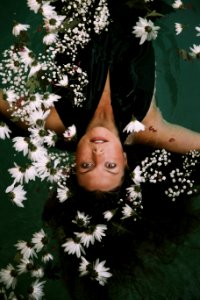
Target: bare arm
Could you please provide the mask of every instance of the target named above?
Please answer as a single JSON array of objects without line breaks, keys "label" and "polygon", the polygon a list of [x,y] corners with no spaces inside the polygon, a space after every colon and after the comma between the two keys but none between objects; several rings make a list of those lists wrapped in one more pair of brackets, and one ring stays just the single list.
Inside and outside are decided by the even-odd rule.
[{"label": "bare arm", "polygon": [[133,143],[146,144],[153,147],[158,148],[163,148],[169,151],[181,153],[185,153],[191,150],[200,150],[200,133],[198,133],[178,125],[169,123],[163,119],[162,115],[160,111],[156,105],[155,97],[152,102],[148,112],[142,122],[145,126],[145,131],[139,131],[141,132],[131,134],[128,138],[126,143]]}]

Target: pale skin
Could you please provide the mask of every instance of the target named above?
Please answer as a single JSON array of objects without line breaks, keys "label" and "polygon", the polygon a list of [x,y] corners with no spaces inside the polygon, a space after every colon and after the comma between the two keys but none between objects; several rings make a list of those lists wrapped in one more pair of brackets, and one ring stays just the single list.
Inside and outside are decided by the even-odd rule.
[{"label": "pale skin", "polygon": [[[127,162],[126,155],[123,150],[115,125],[111,102],[109,72],[107,78],[105,85],[99,104],[92,119],[87,128],[85,135],[81,138],[77,147],[76,155],[77,173],[77,178],[80,185],[91,191],[96,190],[108,191],[113,189],[119,185],[122,179]],[[170,151],[180,153],[185,153],[191,150],[200,150],[200,133],[195,132],[181,126],[169,123],[164,120],[160,111],[156,104],[155,97],[153,97],[151,105],[145,117],[142,122],[145,126],[145,130],[129,135],[126,141],[129,144],[135,143],[144,144],[158,148],[164,148]],[[46,121],[46,128],[51,129],[61,135],[66,129],[55,109],[52,107],[51,112]],[[0,97],[0,112],[9,117],[8,104]],[[19,124],[21,127],[25,124]]]}]

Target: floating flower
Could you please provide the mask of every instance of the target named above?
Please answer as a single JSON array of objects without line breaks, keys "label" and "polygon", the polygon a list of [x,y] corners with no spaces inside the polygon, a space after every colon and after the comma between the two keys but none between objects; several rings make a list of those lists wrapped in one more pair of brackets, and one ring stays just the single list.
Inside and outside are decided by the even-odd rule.
[{"label": "floating flower", "polygon": [[195,28],[197,32],[197,34],[195,35],[200,36],[200,27],[198,26],[195,27]]},{"label": "floating flower", "polygon": [[14,289],[16,285],[17,281],[17,273],[16,269],[11,265],[13,264],[8,264],[6,268],[2,268],[0,271],[0,282],[2,282],[6,287],[8,290],[11,286]]},{"label": "floating flower", "polygon": [[190,47],[191,53],[190,51],[190,55],[194,58],[200,58],[200,45],[193,44],[193,47]]},{"label": "floating flower", "polygon": [[50,32],[52,33],[48,33],[48,34],[44,36],[43,41],[44,44],[46,45],[50,45],[56,42],[57,40],[58,35],[56,33]]},{"label": "floating flower", "polygon": [[175,27],[176,35],[178,35],[183,31],[184,25],[180,23],[175,23]]},{"label": "floating flower", "polygon": [[136,37],[140,38],[140,45],[142,45],[147,39],[147,41],[154,40],[156,39],[158,32],[158,31],[160,28],[159,26],[155,26],[153,22],[151,20],[147,20],[146,18],[139,17],[139,20],[133,28],[133,35],[134,33]]},{"label": "floating flower", "polygon": [[41,257],[43,258],[41,258],[44,263],[46,263],[50,261],[51,260],[53,260],[53,255],[50,253],[46,253]]},{"label": "floating flower", "polygon": [[75,255],[79,258],[81,257],[81,253],[85,254],[85,252],[82,245],[80,243],[80,239],[75,239],[75,240],[71,238],[69,238],[69,240],[68,238],[64,244],[62,244],[63,249],[64,247],[64,252],[67,252],[69,254],[77,254]]},{"label": "floating flower", "polygon": [[176,9],[180,9],[184,8],[184,5],[182,1],[180,0],[175,0],[175,1],[172,5],[173,8]]},{"label": "floating flower", "polygon": [[30,25],[25,24],[21,24],[19,23],[14,26],[12,31],[13,35],[17,36],[20,35],[21,32],[26,31],[30,28]]},{"label": "floating flower", "polygon": [[84,227],[88,226],[88,225],[90,222],[91,217],[90,217],[83,212],[81,212],[77,211],[77,216],[76,214],[75,220],[72,220],[72,223],[74,223],[78,225],[80,227]]},{"label": "floating flower", "polygon": [[142,172],[140,166],[136,166],[134,170],[132,172],[132,180],[136,185],[140,185],[141,182],[144,182],[144,177],[141,176]]},{"label": "floating flower", "polygon": [[23,258],[28,259],[34,257],[34,256],[37,257],[35,250],[33,246],[33,244],[27,242],[22,240],[21,240],[16,243],[18,244],[15,244],[15,248],[16,246],[17,250],[19,250],[23,257]]},{"label": "floating flower", "polygon": [[76,134],[76,127],[77,126],[74,125],[70,126],[67,128],[63,134],[64,138],[68,140],[71,140]]},{"label": "floating flower", "polygon": [[103,214],[105,219],[108,221],[111,220],[114,215],[114,211],[105,211]]},{"label": "floating flower", "polygon": [[88,266],[91,264],[83,257],[81,257],[81,261],[82,260],[79,266],[79,268],[80,276],[84,276],[88,274],[88,271],[89,273]]},{"label": "floating flower", "polygon": [[75,233],[79,240],[80,238],[80,243],[82,243],[85,247],[89,247],[90,244],[94,244],[95,240],[99,240],[97,241],[101,242],[103,236],[105,236],[105,231],[107,228],[107,226],[102,224],[98,224],[100,225],[91,226],[84,232]]},{"label": "floating flower", "polygon": [[43,289],[45,282],[45,281],[38,282],[40,281],[38,280],[37,280],[33,283],[32,283],[28,291],[28,299],[31,300],[38,300],[42,299],[42,298],[44,294]]},{"label": "floating flower", "polygon": [[33,261],[27,258],[23,258],[20,263],[17,267],[18,274],[20,275],[28,272],[32,270],[33,270],[34,266],[34,265]]},{"label": "floating flower", "polygon": [[132,202],[138,198],[141,198],[142,197],[141,190],[140,186],[136,185],[132,185],[134,186],[129,186],[131,187],[126,188],[128,195],[128,200]]},{"label": "floating flower", "polygon": [[33,237],[31,241],[34,246],[34,249],[37,251],[35,252],[40,252],[47,243],[48,243],[48,239],[46,234],[42,228],[40,231],[33,234]]},{"label": "floating flower", "polygon": [[25,137],[16,137],[11,140],[14,142],[14,145],[13,145],[16,151],[21,152],[23,152],[24,155],[28,154],[29,144],[29,139]]},{"label": "floating flower", "polygon": [[30,9],[31,10],[35,12],[33,13],[37,13],[39,10],[41,6],[40,2],[39,2],[36,0],[27,0],[27,4]]},{"label": "floating flower", "polygon": [[3,122],[0,122],[0,139],[10,138],[10,135],[11,131],[7,125]]},{"label": "floating flower", "polygon": [[62,203],[68,199],[70,192],[69,188],[66,186],[61,186],[57,188],[57,198],[60,200],[58,201]]},{"label": "floating flower", "polygon": [[123,130],[123,132],[125,132],[129,133],[143,131],[145,130],[145,126],[142,123],[137,120],[133,118],[132,121],[129,122]]},{"label": "floating flower", "polygon": [[127,204],[124,204],[126,205],[122,208],[122,212],[123,216],[122,219],[128,218],[132,216],[134,212],[133,208]]},{"label": "floating flower", "polygon": [[96,271],[96,278],[95,278],[99,283],[100,285],[104,286],[107,281],[107,279],[111,277],[113,275],[109,272],[107,272],[111,269],[105,267],[104,264],[105,266],[106,261],[99,262],[99,260],[98,258],[95,262],[94,267],[94,271]]},{"label": "floating flower", "polygon": [[21,203],[25,200],[27,200],[26,195],[26,190],[25,192],[22,185],[19,185],[15,187],[11,186],[6,189],[6,193],[9,193],[9,195],[11,199],[12,202],[16,204],[16,205],[20,207],[24,207],[23,203]]}]

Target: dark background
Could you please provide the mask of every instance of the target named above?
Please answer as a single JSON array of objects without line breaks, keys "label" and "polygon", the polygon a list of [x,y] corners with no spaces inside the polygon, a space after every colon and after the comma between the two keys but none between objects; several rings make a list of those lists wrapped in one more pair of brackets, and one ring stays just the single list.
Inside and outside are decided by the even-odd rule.
[{"label": "dark background", "polygon": [[[196,37],[195,26],[199,26],[200,18],[200,2],[197,0],[192,0],[186,4],[188,9],[175,12],[159,21],[158,23],[161,27],[157,40],[154,42],[157,61],[156,67],[157,71],[157,98],[158,104],[165,118],[169,121],[175,122],[179,124],[200,132],[200,88],[199,84],[200,72],[200,61],[195,61],[191,62],[182,60],[178,54],[177,48],[182,48],[187,50],[194,44],[200,44],[200,37]],[[21,156],[16,154],[12,148],[12,142],[9,140],[0,140],[0,268],[5,267],[8,263],[12,261],[15,250],[14,244],[19,240],[29,240],[33,233],[39,230],[42,226],[41,217],[43,206],[49,195],[49,188],[48,184],[38,181],[33,182],[28,185],[28,200],[24,202],[26,208],[19,208],[12,204],[5,192],[6,187],[12,182],[8,174],[7,169],[13,166],[14,161],[19,162],[23,160]],[[13,19],[24,24],[31,24],[32,44],[37,52],[40,48],[41,44],[38,42],[41,35],[40,29],[42,24],[40,17],[36,15],[27,8],[25,0],[0,0],[0,53],[12,43],[12,33]],[[188,265],[191,272],[186,274],[185,281],[183,283],[183,294],[162,299],[182,299],[189,300],[200,299],[200,282],[199,285],[199,290],[193,287],[193,281],[197,279],[197,274],[200,274],[200,228],[197,228],[191,235],[185,239],[185,247],[181,248],[177,256],[172,263],[166,266],[166,270],[169,274],[169,279],[172,275],[174,266],[180,264],[181,259],[188,260]],[[47,300],[65,300],[70,299],[61,282],[52,280],[48,282],[45,288]],[[188,25],[184,32],[179,36],[175,36],[174,22],[181,22]],[[199,206],[200,197],[195,197],[191,202],[191,206],[196,210]],[[177,278],[173,277],[173,284],[180,283]],[[154,281],[154,285],[159,289],[159,282]],[[133,294],[130,300],[135,299]],[[173,1],[168,1],[169,5]]]}]

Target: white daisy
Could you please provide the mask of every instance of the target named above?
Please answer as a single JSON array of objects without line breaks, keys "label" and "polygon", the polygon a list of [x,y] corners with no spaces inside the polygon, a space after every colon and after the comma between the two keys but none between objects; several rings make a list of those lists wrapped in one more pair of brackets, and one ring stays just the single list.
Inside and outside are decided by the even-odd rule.
[{"label": "white daisy", "polygon": [[184,7],[184,5],[182,1],[180,0],[175,0],[175,1],[172,5],[173,8],[175,9],[179,9]]},{"label": "white daisy", "polygon": [[65,87],[68,86],[69,80],[67,75],[63,75],[61,79],[60,79],[56,85],[59,86]]},{"label": "white daisy", "polygon": [[80,276],[84,276],[88,274],[89,270],[88,272],[88,266],[91,264],[83,257],[81,257],[81,261],[82,260],[79,266],[79,268]]},{"label": "white daisy", "polygon": [[147,20],[146,18],[139,17],[139,20],[133,28],[133,35],[134,33],[136,37],[140,38],[140,45],[144,43],[147,39],[148,41],[152,40],[155,40],[157,36],[158,32],[158,31],[160,28],[159,26],[155,26],[153,22],[151,20]]},{"label": "white daisy", "polygon": [[76,127],[77,126],[74,125],[70,126],[67,128],[63,134],[64,138],[68,140],[71,140],[76,134]]},{"label": "white daisy", "polygon": [[64,247],[64,252],[67,252],[69,254],[77,254],[75,255],[79,258],[81,257],[81,253],[85,254],[85,252],[83,246],[81,245],[79,240],[75,240],[71,238],[69,238],[69,240],[68,238],[64,244],[62,244],[63,249]]},{"label": "white daisy", "polygon": [[36,267],[32,270],[31,271],[31,276],[36,278],[40,278],[44,277],[44,271],[42,267]]},{"label": "white daisy", "polygon": [[45,281],[38,282],[40,281],[38,280],[37,280],[33,283],[32,283],[29,289],[28,300],[38,300],[42,299],[42,298],[44,294],[43,290],[45,282]]},{"label": "white daisy", "polygon": [[35,250],[36,249],[34,249],[32,244],[22,240],[21,240],[16,243],[18,244],[15,244],[15,248],[16,246],[17,250],[19,250],[23,257],[23,258],[27,259],[35,257],[33,256],[37,257]]},{"label": "white daisy", "polygon": [[78,238],[79,238],[81,243],[86,247],[88,247],[91,245],[89,244],[94,244],[95,240],[95,239],[94,235],[86,232],[83,232],[79,233],[75,233]]},{"label": "white daisy", "polygon": [[200,56],[200,45],[193,44],[193,47],[190,47],[191,52],[190,53],[191,56],[195,58],[199,58]]},{"label": "white daisy", "polygon": [[31,65],[30,71],[28,77],[32,77],[33,76],[38,72],[41,70],[42,66],[40,63],[35,63]]},{"label": "white daisy", "polygon": [[97,275],[95,279],[98,281],[100,285],[104,286],[107,281],[107,279],[111,277],[113,275],[109,272],[107,272],[111,269],[105,267],[104,264],[105,266],[106,261],[99,262],[99,260],[98,258],[95,262],[94,267],[95,272],[96,270]]},{"label": "white daisy", "polygon": [[140,166],[137,166],[132,172],[132,179],[135,184],[138,185],[142,182],[144,182],[144,177],[141,176],[142,172]]},{"label": "white daisy", "polygon": [[27,183],[31,180],[35,180],[36,176],[37,178],[37,173],[35,167],[32,165],[30,165],[26,167],[24,175],[24,179],[25,183]]},{"label": "white daisy", "polygon": [[197,32],[197,34],[195,35],[200,36],[200,27],[198,26],[195,27],[195,28]]},{"label": "white daisy", "polygon": [[52,32],[47,34],[43,37],[43,43],[46,45],[50,45],[56,42],[58,37],[59,36],[55,33]]},{"label": "white daisy", "polygon": [[55,146],[55,144],[57,140],[57,135],[54,131],[50,130],[47,130],[47,135],[44,136],[44,141],[47,145],[49,147]]},{"label": "white daisy", "polygon": [[99,224],[97,225],[96,225],[94,230],[93,233],[94,238],[100,242],[101,242],[102,238],[102,237],[106,235],[105,232],[106,229],[107,231],[107,226],[103,224]]},{"label": "white daisy", "polygon": [[17,273],[16,269],[11,265],[13,264],[8,264],[6,268],[2,268],[0,271],[0,282],[2,282],[6,287],[8,290],[11,286],[14,289],[16,285],[17,281]]},{"label": "white daisy", "polygon": [[19,100],[19,97],[14,90],[10,89],[6,90],[4,90],[4,92],[6,100],[7,101],[10,103],[12,103],[16,101],[18,98]]},{"label": "white daisy", "polygon": [[53,106],[54,102],[56,102],[62,97],[58,95],[53,93],[45,93],[43,96],[42,102],[45,108],[47,109]]},{"label": "white daisy", "polygon": [[44,27],[48,30],[46,31],[54,31],[54,30],[59,28],[63,21],[65,20],[66,16],[61,15],[57,15],[55,14],[53,18],[44,18],[44,25],[45,23]]},{"label": "white daisy", "polygon": [[66,186],[61,186],[57,188],[57,197],[59,200],[59,202],[63,203],[64,201],[68,199],[69,193],[70,191],[68,187]]},{"label": "white daisy", "polygon": [[41,258],[44,263],[46,263],[50,261],[51,260],[53,260],[53,255],[50,253],[46,253],[44,254],[43,254],[42,258]]},{"label": "white daisy", "polygon": [[40,252],[47,243],[48,243],[48,239],[46,234],[42,228],[40,231],[33,234],[33,237],[31,241],[34,246],[34,249],[37,251],[35,252]]},{"label": "white daisy", "polygon": [[41,146],[36,145],[32,144],[30,148],[29,146],[29,151],[28,156],[33,162],[41,160],[47,156],[47,149]]},{"label": "white daisy", "polygon": [[44,123],[46,119],[50,113],[50,110],[43,111],[42,109],[38,109],[40,110],[36,110],[32,111],[30,115],[29,116],[29,121],[30,125],[37,125],[39,127],[43,127]]},{"label": "white daisy", "polygon": [[30,25],[25,24],[21,24],[19,23],[15,25],[12,30],[12,34],[15,36],[21,35],[20,34],[21,32],[26,31],[30,28]]},{"label": "white daisy", "polygon": [[10,138],[10,135],[11,131],[7,125],[3,122],[0,122],[0,139]]},{"label": "white daisy", "polygon": [[184,25],[180,23],[175,23],[175,27],[176,35],[178,35],[183,31]]},{"label": "white daisy", "polygon": [[13,148],[14,147],[16,151],[21,152],[23,152],[24,156],[27,154],[28,154],[29,140],[28,138],[24,137],[16,137],[11,140],[14,142]]},{"label": "white daisy", "polygon": [[23,182],[24,177],[25,169],[19,166],[14,162],[15,167],[8,169],[8,171],[10,174],[13,179],[14,177],[15,182],[18,182],[22,184]]},{"label": "white daisy", "polygon": [[124,219],[132,216],[134,212],[134,211],[128,204],[124,204],[126,205],[122,208],[122,213],[123,215],[122,219]]},{"label": "white daisy", "polygon": [[33,261],[27,258],[22,258],[24,259],[21,259],[20,263],[17,267],[18,274],[20,275],[28,272],[32,270],[34,267]]},{"label": "white daisy", "polygon": [[135,119],[131,119],[133,120],[129,122],[123,130],[123,132],[125,132],[129,133],[143,131],[145,130],[145,126],[140,122]]},{"label": "white daisy", "polygon": [[24,207],[23,203],[22,202],[26,200],[27,200],[26,195],[26,191],[24,190],[22,185],[17,185],[19,186],[14,187],[10,190],[9,186],[6,190],[6,193],[8,193],[10,198],[12,202],[16,204],[16,205],[20,207]]},{"label": "white daisy", "polygon": [[83,212],[81,212],[77,211],[77,216],[76,214],[75,220],[72,220],[72,223],[74,223],[78,225],[80,227],[86,227],[90,222],[91,217],[90,217]]},{"label": "white daisy", "polygon": [[129,186],[131,187],[126,188],[128,195],[129,202],[130,200],[131,202],[137,199],[137,198],[141,198],[142,197],[141,190],[138,185],[132,185],[134,186]]},{"label": "white daisy", "polygon": [[103,214],[105,219],[108,221],[111,220],[114,215],[114,211],[105,211]]},{"label": "white daisy", "polygon": [[39,13],[38,12],[41,6],[40,2],[39,2],[36,0],[27,0],[27,4],[30,9],[31,10],[35,12],[35,13]]},{"label": "white daisy", "polygon": [[42,14],[44,17],[45,18],[51,19],[52,18],[56,17],[57,15],[55,11],[55,7],[49,4],[51,2],[43,2],[41,9],[42,9]]},{"label": "white daisy", "polygon": [[25,46],[22,46],[24,47],[20,49],[19,54],[22,62],[27,66],[32,66],[30,65],[34,62],[33,53],[33,52]]}]

